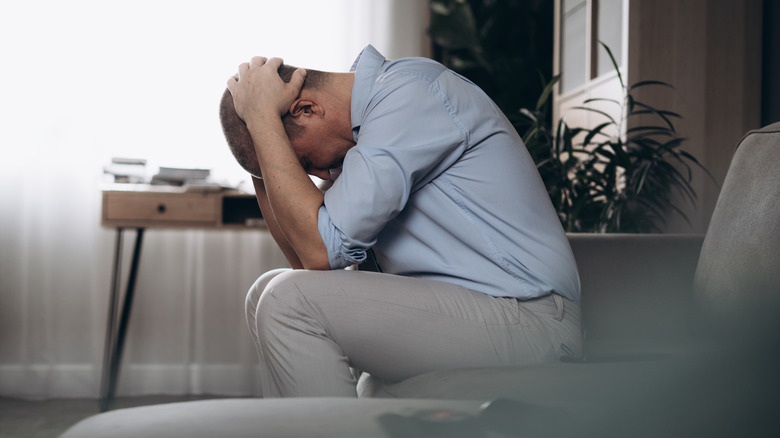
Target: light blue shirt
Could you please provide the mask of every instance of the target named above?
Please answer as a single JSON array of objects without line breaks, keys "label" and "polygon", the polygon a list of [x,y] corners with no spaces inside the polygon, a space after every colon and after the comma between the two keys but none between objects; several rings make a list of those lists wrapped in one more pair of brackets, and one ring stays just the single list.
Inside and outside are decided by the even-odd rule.
[{"label": "light blue shirt", "polygon": [[571,249],[535,165],[514,128],[486,94],[474,84],[430,59],[410,58],[388,61],[371,46],[365,48],[354,64],[355,77],[351,101],[351,118],[356,145],[346,154],[340,174],[325,195],[317,223],[333,270],[365,261],[367,250],[373,247],[382,272],[454,283],[490,295],[530,299],[554,292],[579,302],[580,282]]}]

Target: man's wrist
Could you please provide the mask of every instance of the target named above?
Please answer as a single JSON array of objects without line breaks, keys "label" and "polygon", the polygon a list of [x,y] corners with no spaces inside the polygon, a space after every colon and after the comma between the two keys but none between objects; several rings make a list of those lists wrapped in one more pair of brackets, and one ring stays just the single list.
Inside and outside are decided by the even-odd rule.
[{"label": "man's wrist", "polygon": [[265,129],[277,123],[281,124],[282,116],[276,114],[274,110],[268,109],[254,113],[252,116],[246,118],[245,122],[250,133],[255,129]]}]

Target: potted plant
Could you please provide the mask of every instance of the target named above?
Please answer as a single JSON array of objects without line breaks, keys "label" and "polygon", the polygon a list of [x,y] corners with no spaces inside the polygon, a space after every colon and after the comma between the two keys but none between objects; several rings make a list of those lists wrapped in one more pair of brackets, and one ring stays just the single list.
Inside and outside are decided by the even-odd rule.
[{"label": "potted plant", "polygon": [[[685,139],[677,134],[673,121],[682,117],[674,112],[656,108],[635,98],[635,91],[643,87],[672,87],[667,83],[659,81],[643,81],[630,85],[626,85],[609,48],[600,43],[610,58],[615,69],[622,92],[622,100],[591,98],[575,109],[597,114],[604,121],[593,127],[569,127],[563,118],[558,123],[555,132],[551,133],[544,118],[548,112],[551,90],[559,77],[552,78],[534,110],[520,110],[530,124],[522,136],[541,173],[562,223],[568,232],[656,232],[669,211],[688,219],[682,210],[674,201],[673,192],[678,192],[691,203],[695,203],[696,194],[691,184],[691,166],[697,166],[710,175],[697,159],[680,148]],[[591,106],[596,102],[618,106],[620,116],[616,118],[606,112]]]},{"label": "potted plant", "polygon": [[[666,83],[658,81],[644,81],[626,86],[609,47],[600,44],[608,54],[617,73],[623,97],[619,100],[596,98],[587,100],[578,110],[591,112],[604,118],[596,127],[570,127],[563,119],[557,122],[554,131],[551,125],[551,92],[559,77],[555,77],[544,85],[535,102],[519,97],[514,100],[505,87],[491,85],[534,81],[527,79],[528,72],[540,73],[517,59],[502,60],[502,55],[489,47],[493,35],[501,35],[499,23],[512,21],[495,19],[495,15],[505,15],[507,11],[498,11],[495,5],[502,2],[486,2],[458,0],[432,0],[430,33],[439,53],[439,59],[450,68],[476,81],[499,105],[521,135],[538,168],[564,229],[570,232],[656,232],[670,211],[687,217],[671,195],[679,191],[690,203],[695,203],[696,194],[691,184],[691,166],[703,167],[692,155],[681,149],[684,139],[677,134],[673,121],[682,117],[678,114],[657,108],[636,99],[635,91],[644,87],[672,87]],[[616,118],[593,106],[594,103],[616,105],[621,115]],[[481,6],[481,13],[474,14],[471,3]],[[525,104],[512,106],[517,101]]]}]

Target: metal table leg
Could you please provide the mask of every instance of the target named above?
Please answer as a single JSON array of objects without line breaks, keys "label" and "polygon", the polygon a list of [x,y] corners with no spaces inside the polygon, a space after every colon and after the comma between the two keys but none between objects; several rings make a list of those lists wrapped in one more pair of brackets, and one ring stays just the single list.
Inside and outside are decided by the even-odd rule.
[{"label": "metal table leg", "polygon": [[136,237],[124,301],[121,306],[119,325],[116,324],[117,308],[121,278],[122,238],[123,230],[120,226],[117,230],[112,278],[112,287],[109,305],[101,385],[100,404],[100,411],[104,412],[109,409],[113,401],[120,368],[121,360],[132,304],[137,276],[144,231],[144,228],[136,228]]}]

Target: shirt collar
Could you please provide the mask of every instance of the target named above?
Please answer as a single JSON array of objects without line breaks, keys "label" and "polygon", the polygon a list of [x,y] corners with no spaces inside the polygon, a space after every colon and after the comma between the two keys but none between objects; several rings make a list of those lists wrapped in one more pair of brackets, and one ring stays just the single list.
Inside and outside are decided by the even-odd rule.
[{"label": "shirt collar", "polygon": [[386,60],[373,46],[367,45],[358,56],[354,62],[350,70],[355,72],[355,76],[352,90],[351,101],[351,121],[354,140],[357,141],[357,136],[364,113],[369,101],[374,82],[381,68]]}]

